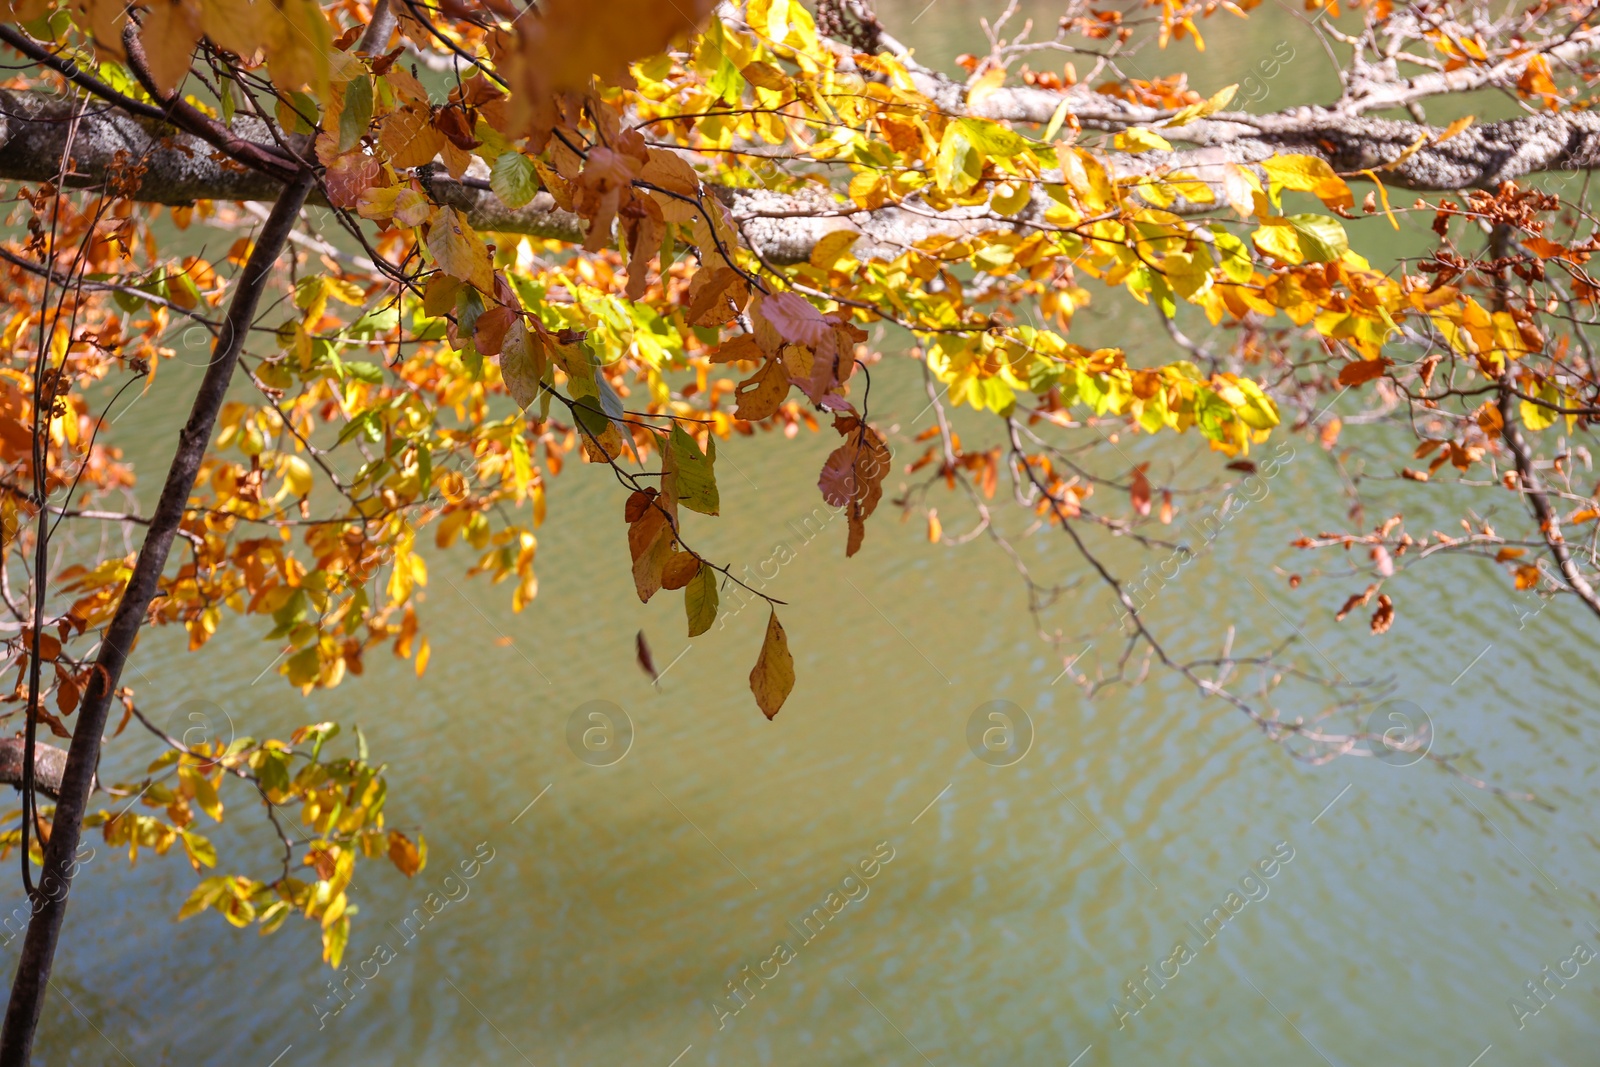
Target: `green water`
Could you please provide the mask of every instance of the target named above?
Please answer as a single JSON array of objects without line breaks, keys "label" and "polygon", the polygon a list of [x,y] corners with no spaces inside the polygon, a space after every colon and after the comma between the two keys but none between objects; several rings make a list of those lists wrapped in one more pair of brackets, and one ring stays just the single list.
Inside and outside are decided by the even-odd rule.
[{"label": "green water", "polygon": [[[685,650],[677,604],[638,605],[628,576],[621,494],[610,477],[574,464],[556,481],[539,549],[540,599],[519,617],[455,555],[436,560],[421,611],[435,648],[426,677],[375,654],[364,677],[304,701],[268,671],[278,648],[235,626],[193,657],[174,634],[148,634],[133,662],[140,701],[186,729],[182,705],[197,698],[257,735],[324,717],[359,723],[391,769],[391,821],[425,827],[431,863],[412,883],[372,864],[347,957],[352,978],[338,1015],[313,932],[294,922],[266,941],[214,919],[170,921],[194,877],[178,857],[128,864],[102,846],[75,891],[39,1049],[49,1064],[809,1065],[1220,1064],[1575,1064],[1593,1061],[1598,966],[1574,961],[1574,943],[1600,949],[1593,771],[1600,748],[1592,622],[1564,603],[1524,619],[1503,575],[1464,560],[1437,559],[1393,584],[1400,615],[1386,638],[1331,616],[1345,594],[1366,584],[1360,563],[1291,550],[1294,536],[1344,526],[1347,503],[1329,458],[1313,443],[1284,434],[1280,468],[1205,553],[1153,598],[1150,619],[1178,655],[1212,654],[1231,622],[1239,649],[1260,649],[1299,633],[1298,663],[1349,679],[1384,678],[1432,721],[1437,751],[1472,754],[1498,782],[1538,792],[1555,810],[1501,802],[1432,768],[1350,758],[1317,768],[1293,762],[1234,710],[1166,674],[1086,700],[1036,633],[1012,563],[983,538],[961,548],[929,547],[919,518],[901,525],[886,502],[856,559],[845,561],[843,524],[818,522],[815,477],[832,439],[762,435],[722,451],[723,516],[695,528],[707,551],[772,575],[801,680],[778,719],[765,722],[744,686],[766,620],[753,605]],[[1212,32],[1194,86],[1204,93],[1244,77],[1283,40],[1295,50],[1259,107],[1325,96],[1334,76],[1299,21],[1268,5],[1231,32]],[[192,379],[167,371],[118,425],[147,478],[166,460]],[[889,342],[871,400],[900,460],[916,456],[926,400],[916,366]],[[1091,671],[1117,656],[1110,599],[1087,578],[1044,618]],[[1149,312],[1105,300],[1074,324],[1078,339],[1160,358],[1170,353]],[[1009,767],[979,761],[968,744],[970,720],[990,701],[1012,701],[1032,720],[1032,747]],[[627,755],[606,767],[580,761],[567,741],[573,712],[597,699],[622,708],[633,728]],[[976,47],[966,30],[1000,5],[937,0],[906,34],[935,63]],[[1023,516],[999,508],[1002,524],[1043,579],[1083,578],[1083,567],[1057,533],[1026,536]],[[1124,438],[1131,459],[1153,457],[1152,480],[1198,486],[1220,473],[1195,442],[1152,450]],[[1404,504],[1415,526],[1449,526],[1461,501],[1368,484],[1371,520]],[[275,851],[240,793],[223,862],[266,873]],[[1572,973],[1521,1026],[1506,1003],[1546,966]],[[155,744],[128,734],[111,746],[107,775],[154,757]],[[658,691],[631,662],[641,628],[667,672]],[[1314,714],[1328,692],[1290,686],[1279,694],[1285,714]],[[1371,226],[1353,235],[1391,257],[1415,241]],[[949,534],[971,525],[956,497],[935,497]],[[1137,57],[1153,73],[1193,64],[1177,50]],[[959,419],[969,442],[998,440],[986,420]],[[726,986],[743,979],[753,995],[736,1015]],[[1133,570],[1150,558],[1114,545],[1109,558]],[[898,27],[923,4],[879,4]],[[1290,590],[1286,574],[1338,571]],[[1346,437],[1378,456],[1393,440]]]}]

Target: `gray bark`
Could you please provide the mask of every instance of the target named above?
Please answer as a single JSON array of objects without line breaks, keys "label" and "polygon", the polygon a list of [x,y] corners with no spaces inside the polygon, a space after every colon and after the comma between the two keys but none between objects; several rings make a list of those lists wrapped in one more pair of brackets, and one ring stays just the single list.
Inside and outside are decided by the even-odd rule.
[{"label": "gray bark", "polygon": [[[1219,203],[1222,164],[1255,164],[1277,153],[1319,155],[1344,174],[1395,162],[1418,138],[1439,136],[1440,130],[1419,123],[1369,118],[1334,109],[1298,108],[1262,116],[1221,114],[1161,133],[1195,147],[1133,155],[1109,152],[1108,165],[1120,174],[1147,174],[1161,168],[1184,170],[1213,186]],[[283,185],[269,175],[246,169],[204,141],[167,124],[96,104],[81,122],[73,140],[71,186],[99,187],[113,174],[133,198],[177,206],[201,199],[274,201]],[[1035,226],[1047,205],[1042,196],[1016,219],[1005,219],[976,207],[937,212],[915,202],[863,212],[822,196],[711,189],[731,208],[754,252],[777,265],[805,260],[819,238],[837,229],[854,228],[865,236],[856,253],[893,254],[931,235],[967,236],[986,230]],[[1391,187],[1427,192],[1486,188],[1541,172],[1591,169],[1600,159],[1600,113],[1574,112],[1536,115],[1472,126],[1441,144],[1428,144],[1381,177]],[[53,94],[0,90],[0,180],[54,181],[67,136],[73,100]],[[523,209],[508,209],[490,190],[450,178],[435,167],[421,175],[436,200],[459,208],[478,229],[577,241],[583,238],[583,222],[542,193]],[[1061,93],[1019,86],[985,96],[970,113],[1027,124],[1048,121],[1065,96],[1084,128],[1111,130],[1142,124],[1157,126],[1168,113],[1076,89]],[[923,78],[942,106],[964,112],[963,88],[945,79]],[[232,127],[241,137],[265,146],[275,143],[265,123],[242,116]],[[1221,209],[1214,204],[1179,204],[1177,210],[1195,214]]]}]

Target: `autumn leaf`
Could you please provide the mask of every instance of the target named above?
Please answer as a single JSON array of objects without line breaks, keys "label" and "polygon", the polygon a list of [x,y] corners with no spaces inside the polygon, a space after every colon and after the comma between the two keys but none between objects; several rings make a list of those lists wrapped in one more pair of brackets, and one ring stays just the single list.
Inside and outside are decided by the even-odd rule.
[{"label": "autumn leaf", "polygon": [[766,355],[752,334],[739,334],[725,341],[707,354],[707,359],[712,363],[724,363],[744,361],[760,361]]},{"label": "autumn leaf", "polygon": [[389,159],[390,164],[397,169],[407,169],[424,166],[432,161],[444,147],[445,137],[433,124],[431,111],[427,106],[413,104],[391,113],[382,120],[379,136],[380,149]]},{"label": "autumn leaf", "polygon": [[151,79],[162,92],[169,93],[176,89],[189,73],[194,50],[202,31],[194,15],[194,9],[180,0],[146,0],[144,16],[139,35],[140,42],[143,46]]},{"label": "autumn leaf", "polygon": [[500,351],[500,370],[507,389],[520,408],[525,408],[538,397],[547,364],[544,342],[538,333],[530,330],[519,317],[514,321],[506,332]]},{"label": "autumn leaf", "polygon": [[1283,155],[1268,158],[1260,164],[1268,176],[1272,193],[1276,197],[1277,191],[1281,189],[1310,192],[1331,208],[1349,210],[1354,204],[1353,196],[1346,182],[1335,173],[1330,165],[1320,157],[1304,155]]},{"label": "autumn leaf", "polygon": [[409,878],[413,876],[421,870],[423,865],[423,858],[416,844],[404,833],[395,830],[388,833],[388,856],[395,867]]},{"label": "autumn leaf", "polygon": [[697,274],[690,288],[690,303],[686,315],[692,325],[706,327],[719,326],[731,321],[743,310],[750,298],[750,290],[743,276],[728,267],[714,270],[704,270]]},{"label": "autumn leaf", "polygon": [[514,323],[520,321],[516,310],[506,306],[498,306],[479,315],[474,326],[473,337],[473,344],[480,353],[489,356],[500,355],[508,332]]},{"label": "autumn leaf", "polygon": [[685,607],[688,623],[688,636],[692,638],[707,632],[717,616],[719,600],[718,583],[718,574],[712,567],[701,565],[685,586]]},{"label": "autumn leaf", "polygon": [[1390,361],[1384,358],[1368,360],[1360,360],[1348,363],[1341,368],[1338,375],[1338,381],[1342,386],[1355,387],[1382,376],[1390,365]]},{"label": "autumn leaf", "polygon": [[662,588],[670,591],[685,588],[698,573],[703,564],[693,553],[682,551],[674,551],[669,557],[662,574]]},{"label": "autumn leaf", "polygon": [[826,460],[819,479],[819,487],[825,500],[833,506],[846,508],[848,525],[847,556],[853,556],[860,548],[864,535],[864,521],[873,513],[882,496],[882,483],[892,465],[892,457],[882,436],[875,430],[852,417],[841,417],[835,425],[847,439]]},{"label": "autumn leaf", "polygon": [[675,0],[669,4],[650,0],[609,0],[601,18],[592,0],[541,0],[537,8],[516,19],[515,68],[524,75],[523,88],[536,94],[587,90],[593,77],[610,84],[628,80],[628,64],[664,50],[674,40],[698,28],[715,6],[714,0]]},{"label": "autumn leaf", "polygon": [[1395,610],[1391,598],[1386,595],[1379,595],[1378,600],[1378,605],[1370,621],[1370,630],[1373,635],[1380,635],[1387,632],[1392,625],[1395,617]]},{"label": "autumn leaf", "polygon": [[1377,591],[1378,586],[1374,584],[1369,586],[1364,592],[1352,595],[1336,613],[1336,621],[1341,621],[1357,607],[1366,605]]},{"label": "autumn leaf", "polygon": [[758,705],[768,720],[773,719],[783,705],[792,690],[795,680],[794,666],[784,630],[773,608],[756,664],[750,675],[750,686]]},{"label": "autumn leaf", "polygon": [[772,359],[752,378],[738,384],[735,394],[737,402],[734,414],[736,418],[752,421],[759,421],[769,417],[777,411],[789,389],[789,378],[780,360]]},{"label": "autumn leaf", "polygon": [[1130,488],[1130,495],[1131,503],[1136,513],[1142,517],[1149,515],[1152,507],[1152,490],[1145,472],[1148,467],[1148,463],[1139,465],[1133,470]]},{"label": "autumn leaf", "polygon": [[716,456],[715,436],[708,435],[706,452],[702,453],[691,436],[675,421],[666,444],[668,469],[675,475],[674,486],[678,502],[684,507],[708,515],[718,515],[720,502],[713,468]]},{"label": "autumn leaf", "polygon": [[443,207],[438,212],[430,228],[426,243],[429,251],[445,273],[470,283],[482,293],[491,294],[494,288],[492,266],[486,245],[468,223],[454,208]]},{"label": "autumn leaf", "polygon": [[664,571],[676,539],[676,534],[668,517],[671,502],[668,494],[663,494],[645,507],[638,519],[631,522],[629,532],[629,545],[637,594],[642,602],[646,602],[663,587]]}]

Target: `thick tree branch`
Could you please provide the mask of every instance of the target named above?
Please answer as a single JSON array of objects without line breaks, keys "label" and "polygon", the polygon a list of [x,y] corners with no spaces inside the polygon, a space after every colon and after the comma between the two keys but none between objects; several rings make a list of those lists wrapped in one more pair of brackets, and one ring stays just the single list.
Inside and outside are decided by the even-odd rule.
[{"label": "thick tree branch", "polygon": [[[1539,172],[1590,169],[1600,163],[1600,113],[1580,112],[1536,115],[1473,126],[1442,143],[1428,143],[1386,172],[1418,139],[1437,139],[1442,131],[1418,123],[1354,117],[1325,109],[1298,108],[1241,122],[1223,118],[1200,120],[1172,133],[1202,129],[1203,146],[1179,151],[1107,155],[1111,168],[1124,175],[1148,175],[1165,168],[1190,173],[1214,188],[1214,203],[1179,203],[1174,210],[1200,214],[1219,210],[1224,164],[1253,165],[1277,153],[1317,155],[1345,174],[1376,168],[1387,186],[1437,192],[1492,187]],[[83,115],[73,143],[68,185],[99,186],[109,177],[132,198],[154,203],[185,204],[201,199],[271,201],[284,187],[269,174],[246,168],[203,139],[165,124],[110,109]],[[855,229],[866,235],[857,254],[894,255],[920,240],[939,235],[963,237],[994,229],[1034,229],[1048,204],[1041,192],[1034,206],[1010,220],[981,207],[936,211],[914,200],[865,212],[824,196],[714,189],[740,220],[752,249],[772,264],[803,262],[822,235],[841,229]],[[48,94],[0,91],[0,180],[52,181],[65,146],[72,101]],[[462,210],[475,228],[581,242],[584,224],[543,192],[522,209],[509,209],[482,183],[452,180],[435,166],[418,172],[434,198]],[[977,111],[999,118],[1033,122],[1041,111],[1047,120],[1062,94],[1021,88],[993,95]],[[1094,106],[1107,125],[1128,126],[1144,109],[1096,94]],[[231,128],[231,136],[266,147],[272,133],[257,119],[240,117]],[[997,103],[1003,94],[1018,107],[1008,112]]]},{"label": "thick tree branch", "polygon": [[[67,758],[67,750],[51,745],[35,742],[33,784],[37,791],[54,800],[58,798]],[[23,738],[0,738],[0,785],[8,784],[22,789],[25,776],[23,772],[25,743]]]}]

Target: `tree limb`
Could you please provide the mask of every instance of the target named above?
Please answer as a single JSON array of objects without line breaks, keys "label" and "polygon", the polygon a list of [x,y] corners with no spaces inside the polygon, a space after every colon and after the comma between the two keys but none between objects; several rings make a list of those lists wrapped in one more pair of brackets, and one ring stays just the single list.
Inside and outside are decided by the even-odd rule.
[{"label": "tree limb", "polygon": [[[1178,202],[1173,209],[1191,214],[1219,211],[1224,164],[1253,165],[1277,153],[1317,155],[1345,174],[1395,165],[1381,176],[1386,185],[1410,190],[1440,192],[1487,187],[1548,170],[1588,170],[1600,163],[1600,114],[1588,112],[1548,113],[1472,126],[1442,143],[1429,143],[1396,164],[1418,140],[1437,140],[1442,130],[1412,122],[1352,117],[1329,109],[1298,108],[1269,115],[1204,119],[1174,131],[1208,143],[1187,150],[1107,154],[1108,165],[1121,175],[1151,175],[1163,169],[1187,171],[1214,189],[1215,203]],[[73,143],[67,185],[97,187],[112,177],[113,187],[138,201],[177,205],[202,199],[272,201],[284,187],[272,175],[245,167],[199,137],[166,124],[108,109],[83,115]],[[917,242],[938,235],[965,237],[988,230],[1036,228],[1048,203],[1041,191],[1033,207],[1009,219],[981,207],[936,211],[913,200],[868,211],[816,194],[782,194],[750,189],[713,189],[739,218],[752,249],[772,264],[803,262],[822,235],[851,228],[866,236],[857,253],[894,255]],[[66,141],[72,100],[50,94],[0,90],[0,180],[53,181]],[[475,228],[579,242],[585,234],[582,221],[542,192],[525,208],[509,209],[481,181],[451,179],[437,166],[417,172],[434,199],[462,210]],[[1027,122],[1048,118],[1064,94],[1026,88],[992,93],[975,111],[992,117]],[[1084,124],[1128,125],[1149,110],[1096,94]],[[239,117],[230,129],[235,138],[267,148],[272,132],[257,118]]]},{"label": "tree limb", "polygon": [[137,560],[89,675],[59,789],[58,804],[44,858],[42,886],[54,877],[61,890],[36,894],[0,1038],[0,1067],[29,1067],[33,1040],[65,912],[74,854],[81,837],[83,816],[93,783],[110,702],[154,596],[242,349],[267,282],[315,178],[308,170],[283,190],[246,263],[177,448]]}]

